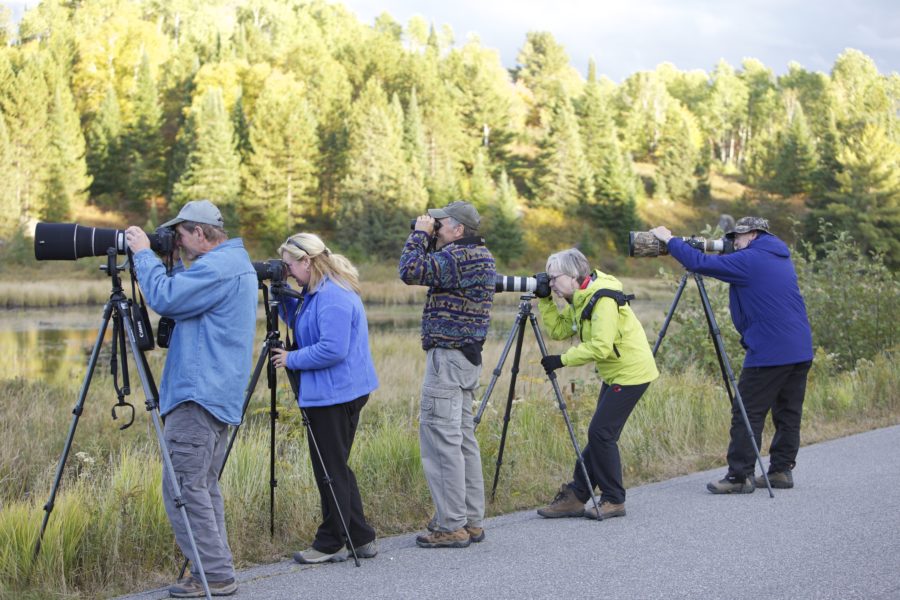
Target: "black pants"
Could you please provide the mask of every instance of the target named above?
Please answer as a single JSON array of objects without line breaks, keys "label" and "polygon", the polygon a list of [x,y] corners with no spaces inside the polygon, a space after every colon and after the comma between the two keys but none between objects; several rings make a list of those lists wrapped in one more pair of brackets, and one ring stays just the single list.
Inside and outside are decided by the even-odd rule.
[{"label": "black pants", "polygon": [[[355,475],[347,463],[358,424],[360,412],[367,402],[368,394],[350,402],[325,407],[304,409],[327,471],[332,480],[332,485],[354,546],[359,547],[376,539],[375,530],[367,523]],[[309,449],[322,509],[322,520],[312,546],[320,552],[335,553],[345,546],[344,530],[330,489],[325,479],[321,464],[312,443],[308,436]]]},{"label": "black pants", "polygon": [[[794,467],[800,444],[800,426],[808,372],[812,363],[808,361],[802,363],[768,367],[748,367],[743,369],[738,386],[757,446],[761,445],[761,436],[766,415],[771,408],[775,432],[770,448],[769,473],[789,470]],[[735,480],[742,480],[754,473],[756,457],[737,403],[733,406],[730,439],[727,457],[729,467],[728,476]]]},{"label": "black pants", "polygon": [[601,500],[619,504],[625,502],[625,490],[623,486],[621,461],[617,443],[623,428],[637,402],[649,386],[649,382],[637,385],[611,385],[603,384],[600,391],[597,407],[588,429],[588,442],[581,454],[591,481],[588,486],[577,463],[574,470],[574,481],[570,484],[578,498],[585,502],[591,497],[594,487],[599,487],[601,491]]}]

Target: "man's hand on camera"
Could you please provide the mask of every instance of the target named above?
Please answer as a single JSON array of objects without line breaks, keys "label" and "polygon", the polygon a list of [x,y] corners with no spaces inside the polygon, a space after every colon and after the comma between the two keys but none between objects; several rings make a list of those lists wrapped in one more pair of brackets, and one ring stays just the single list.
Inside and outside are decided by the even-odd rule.
[{"label": "man's hand on camera", "polygon": [[651,229],[650,232],[652,234],[659,240],[667,243],[671,240],[673,236],[670,230],[664,226],[658,226],[658,227]]},{"label": "man's hand on camera", "polygon": [[564,366],[562,362],[561,355],[548,355],[541,358],[541,363],[548,375],[549,375],[554,371],[563,367]]},{"label": "man's hand on camera", "polygon": [[273,348],[271,351],[271,358],[273,366],[277,368],[284,368],[286,365],[287,356],[289,352],[287,349],[281,348]]},{"label": "man's hand on camera", "polygon": [[134,254],[142,250],[150,248],[150,241],[146,233],[140,227],[134,226],[130,226],[125,231],[125,240]]},{"label": "man's hand on camera", "polygon": [[424,232],[430,236],[434,234],[434,229],[435,219],[429,215],[425,214],[418,217],[415,224],[415,230]]}]

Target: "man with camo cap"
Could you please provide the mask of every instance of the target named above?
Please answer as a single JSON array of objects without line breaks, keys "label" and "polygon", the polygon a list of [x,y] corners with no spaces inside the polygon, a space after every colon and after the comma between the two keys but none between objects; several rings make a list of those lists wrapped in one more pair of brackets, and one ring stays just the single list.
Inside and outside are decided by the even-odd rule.
[{"label": "man with camo cap", "polygon": [[[739,333],[746,355],[738,386],[758,447],[767,413],[771,410],[775,431],[770,448],[769,480],[773,488],[792,488],[794,467],[800,443],[800,427],[807,377],[813,358],[812,337],[804,301],[799,289],[797,277],[787,245],[770,232],[768,220],[760,217],[747,216],[738,220],[726,236],[733,240],[735,253],[706,255],[675,236],[665,227],[657,227],[650,232],[667,244],[670,254],[691,272],[710,276],[730,284],[730,308],[733,324]],[[708,483],[707,488],[713,494],[752,493],[756,487],[766,487],[762,475],[754,478],[755,454],[738,408],[734,405],[727,458],[728,470],[725,479]]]}]

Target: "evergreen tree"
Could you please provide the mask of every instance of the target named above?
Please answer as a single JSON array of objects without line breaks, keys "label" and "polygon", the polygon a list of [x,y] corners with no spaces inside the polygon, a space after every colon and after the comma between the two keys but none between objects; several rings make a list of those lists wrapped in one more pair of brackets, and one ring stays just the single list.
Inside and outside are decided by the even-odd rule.
[{"label": "evergreen tree", "polygon": [[692,115],[680,105],[674,104],[669,107],[660,142],[657,176],[660,188],[672,199],[681,200],[690,199],[697,187],[696,171],[698,159],[698,149],[692,140]]},{"label": "evergreen tree", "polygon": [[162,121],[162,116],[155,81],[152,76],[148,57],[144,53],[137,75],[135,93],[132,101],[134,113],[126,128],[123,143],[123,151],[127,171],[126,176],[126,207],[132,210],[145,211],[148,202],[155,208],[154,198],[162,195],[165,184],[163,142],[160,129]]},{"label": "evergreen tree", "polygon": [[292,77],[273,73],[255,104],[253,120],[249,130],[249,139],[252,150],[248,155],[244,170],[244,193],[240,213],[244,234],[252,238],[264,240],[271,246],[314,220],[317,215],[315,164],[317,153],[316,123],[309,106],[302,97],[301,87]]},{"label": "evergreen tree", "polygon": [[122,134],[123,130],[119,105],[114,86],[110,85],[99,109],[90,122],[87,132],[87,147],[86,162],[92,179],[90,191],[95,200],[99,196],[112,195],[121,196],[125,183],[125,166],[121,156]]},{"label": "evergreen tree", "polygon": [[49,174],[48,186],[44,189],[43,216],[48,221],[61,221],[71,218],[71,210],[83,205],[90,182],[85,161],[85,143],[69,88],[58,83],[49,108],[48,123],[50,130],[50,150],[48,158]]},{"label": "evergreen tree", "polygon": [[226,224],[236,223],[237,203],[240,193],[240,163],[234,141],[234,134],[229,114],[225,110],[221,89],[213,87],[195,101],[187,124],[188,153],[185,169],[174,186],[173,202],[180,206],[191,200],[209,199],[222,211]]},{"label": "evergreen tree", "polygon": [[502,265],[510,266],[521,261],[524,251],[524,245],[520,209],[515,188],[512,184],[504,170],[500,175],[493,198],[483,220],[483,234],[487,239],[492,253]]},{"label": "evergreen tree", "polygon": [[468,179],[468,189],[464,195],[468,201],[472,203],[480,212],[485,210],[496,195],[493,182],[491,179],[487,169],[485,152],[481,150],[476,152],[475,158],[470,175]]},{"label": "evergreen tree", "polygon": [[424,186],[425,175],[428,171],[428,158],[421,112],[418,104],[416,88],[414,86],[410,93],[410,98],[404,116],[403,147],[406,159],[409,164],[413,178]]},{"label": "evergreen tree", "polygon": [[[14,190],[9,177],[2,177],[0,181],[0,235],[5,236],[10,235],[18,226],[19,207],[16,202]],[[8,130],[5,116],[0,109],[0,173],[12,174],[13,166],[13,160]]]},{"label": "evergreen tree", "polygon": [[576,117],[571,103],[560,89],[550,118],[548,135],[542,145],[535,174],[535,205],[571,211],[594,196],[593,175],[584,154]]},{"label": "evergreen tree", "polygon": [[354,115],[350,134],[348,172],[340,194],[341,209],[338,225],[339,240],[347,247],[363,255],[383,257],[393,256],[396,252],[398,240],[402,240],[408,232],[409,218],[424,211],[426,198],[424,190],[403,189],[411,181],[403,147],[402,124],[396,122],[396,115],[377,81],[370,79],[354,105]]},{"label": "evergreen tree", "polygon": [[814,144],[801,105],[797,102],[790,113],[790,121],[787,130],[778,138],[776,162],[774,166],[774,174],[770,187],[779,194],[786,195],[808,192],[812,189],[812,180],[817,164],[817,156]]},{"label": "evergreen tree", "polygon": [[882,128],[874,124],[867,124],[858,136],[853,136],[839,152],[838,159],[842,169],[836,176],[838,189],[820,198],[811,199],[808,232],[814,236],[819,218],[832,224],[836,231],[848,231],[864,251],[884,253],[886,263],[893,269],[900,267],[900,145],[889,139]]}]

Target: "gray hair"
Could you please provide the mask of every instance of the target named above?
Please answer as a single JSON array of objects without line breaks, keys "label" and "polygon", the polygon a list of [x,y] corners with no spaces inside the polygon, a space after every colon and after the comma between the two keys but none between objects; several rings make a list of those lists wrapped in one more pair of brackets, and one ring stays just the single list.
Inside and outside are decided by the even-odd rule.
[{"label": "gray hair", "polygon": [[468,237],[472,236],[477,235],[477,229],[473,229],[469,227],[469,226],[459,222],[455,218],[448,216],[446,218],[447,226],[454,228],[459,225],[463,225],[463,237]]},{"label": "gray hair", "polygon": [[591,271],[590,265],[585,255],[576,248],[571,248],[553,254],[548,257],[546,267],[547,272],[555,271],[559,273],[564,274],[579,280],[590,275]]}]

